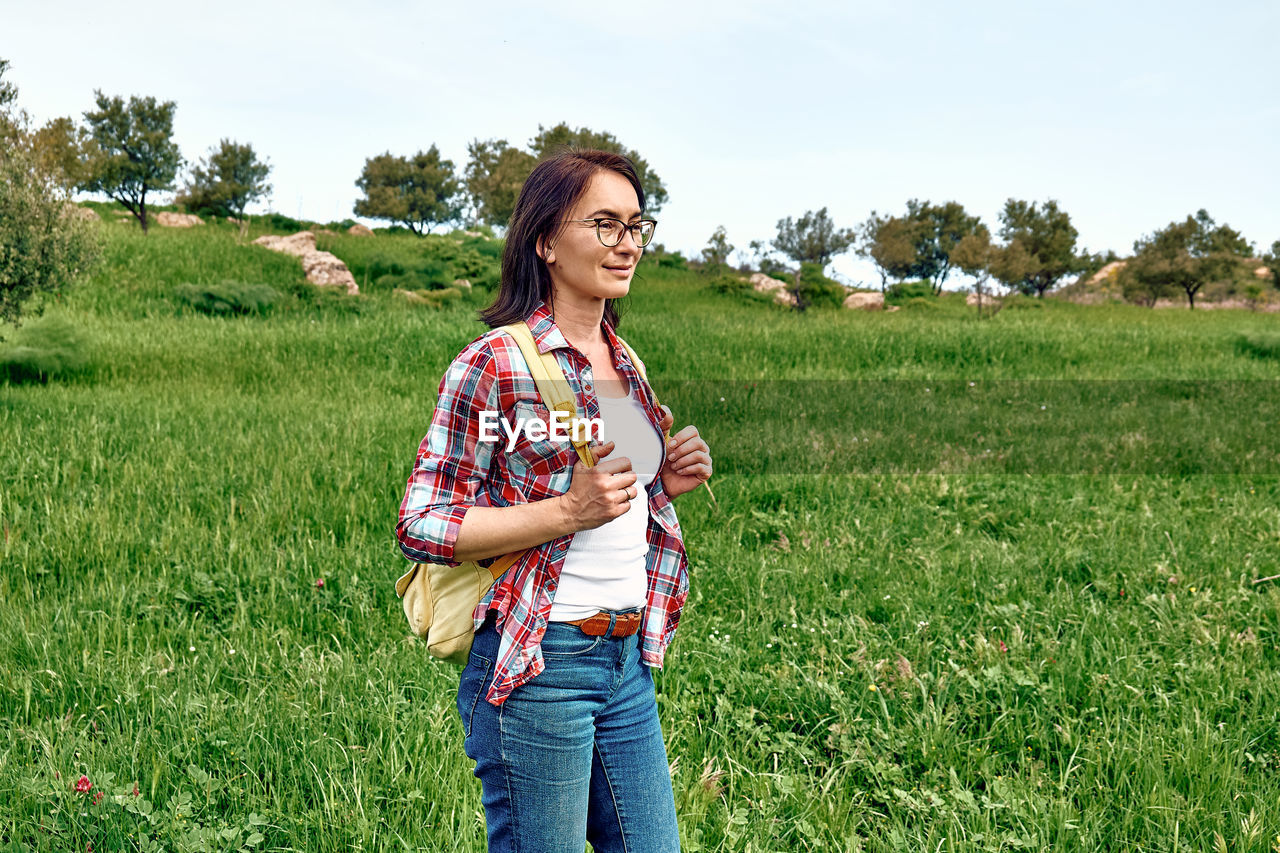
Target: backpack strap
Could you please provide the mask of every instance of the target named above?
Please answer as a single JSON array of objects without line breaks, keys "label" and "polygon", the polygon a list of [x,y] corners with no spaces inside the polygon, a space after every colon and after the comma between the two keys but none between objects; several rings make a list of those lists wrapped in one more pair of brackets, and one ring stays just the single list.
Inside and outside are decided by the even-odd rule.
[{"label": "backpack strap", "polygon": [[[648,383],[646,372],[644,367],[627,341],[619,336],[615,335],[626,350],[630,358],[632,364],[645,382]],[[670,438],[669,430],[665,430],[663,436],[664,445]],[[660,405],[655,394],[655,407],[660,408]]]},{"label": "backpack strap", "polygon": [[521,322],[501,327],[516,340],[533,377],[543,401],[549,410],[564,412],[570,425],[571,440],[579,457],[587,467],[594,467],[596,461],[590,448],[586,430],[575,428],[579,420],[574,394],[553,352],[540,353],[526,323]]}]

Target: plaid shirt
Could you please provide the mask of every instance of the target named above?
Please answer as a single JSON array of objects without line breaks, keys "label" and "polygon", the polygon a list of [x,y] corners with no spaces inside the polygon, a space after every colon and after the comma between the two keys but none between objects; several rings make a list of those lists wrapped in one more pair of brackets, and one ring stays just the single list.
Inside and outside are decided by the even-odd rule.
[{"label": "plaid shirt", "polygon": [[[522,430],[511,453],[506,453],[506,433],[496,443],[479,441],[481,411],[500,412],[512,425],[535,417],[549,423],[551,419],[516,341],[496,328],[484,334],[462,350],[445,372],[429,430],[421,444],[399,513],[397,536],[403,553],[412,561],[458,565],[453,553],[461,523],[470,505],[502,507],[541,500],[567,492],[577,454],[568,441],[530,441]],[[501,640],[487,701],[499,706],[514,689],[537,676],[545,668],[540,646],[572,533],[529,549],[493,586],[473,613],[477,630],[483,624],[488,608],[496,609]],[[677,626],[688,589],[687,558],[673,504],[656,476],[648,488],[647,557],[647,593],[641,629],[641,658],[647,666],[660,667]],[[552,350],[573,389],[580,413],[589,418],[601,417],[586,357],[566,340],[543,301],[527,321],[540,354]],[[636,388],[647,416],[659,435],[661,414],[651,389],[642,379],[607,321],[602,325],[615,368]]]}]

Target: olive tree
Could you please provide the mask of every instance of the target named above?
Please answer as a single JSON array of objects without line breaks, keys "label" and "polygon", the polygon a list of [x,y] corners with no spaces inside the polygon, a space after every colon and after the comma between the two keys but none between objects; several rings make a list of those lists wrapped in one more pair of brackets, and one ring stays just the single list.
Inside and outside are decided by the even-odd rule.
[{"label": "olive tree", "polygon": [[173,140],[173,120],[177,105],[172,101],[159,102],[153,97],[131,96],[127,103],[119,96],[109,98],[95,89],[96,109],[84,113],[95,148],[88,169],[88,177],[80,188],[92,192],[101,192],[123,205],[137,218],[145,234],[148,229],[147,197],[149,193],[171,190],[183,161],[177,145]]}]

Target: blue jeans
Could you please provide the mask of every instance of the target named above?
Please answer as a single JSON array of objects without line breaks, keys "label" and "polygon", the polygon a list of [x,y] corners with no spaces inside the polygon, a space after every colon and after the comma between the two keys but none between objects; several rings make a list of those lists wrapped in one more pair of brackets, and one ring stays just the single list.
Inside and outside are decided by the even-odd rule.
[{"label": "blue jeans", "polygon": [[588,840],[596,853],[679,853],[679,840],[673,794],[650,669],[639,661],[638,635],[622,638],[586,636],[577,626],[550,622],[542,642],[545,671],[513,691],[499,708],[484,700],[491,681],[499,640],[492,615],[475,637],[469,660],[461,675],[457,703],[464,730],[466,754],[476,762],[475,775],[481,780],[490,852],[582,853]]}]

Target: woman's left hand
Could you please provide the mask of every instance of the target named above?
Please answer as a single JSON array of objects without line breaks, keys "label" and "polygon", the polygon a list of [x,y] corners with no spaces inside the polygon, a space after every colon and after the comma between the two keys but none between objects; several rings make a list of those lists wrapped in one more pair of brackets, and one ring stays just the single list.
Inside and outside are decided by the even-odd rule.
[{"label": "woman's left hand", "polygon": [[[666,459],[660,471],[662,485],[669,497],[673,498],[693,490],[708,480],[712,473],[712,462],[707,444],[692,424],[672,436],[667,448]],[[662,405],[663,416],[660,425],[664,432],[669,430],[675,421],[669,407]]]}]

